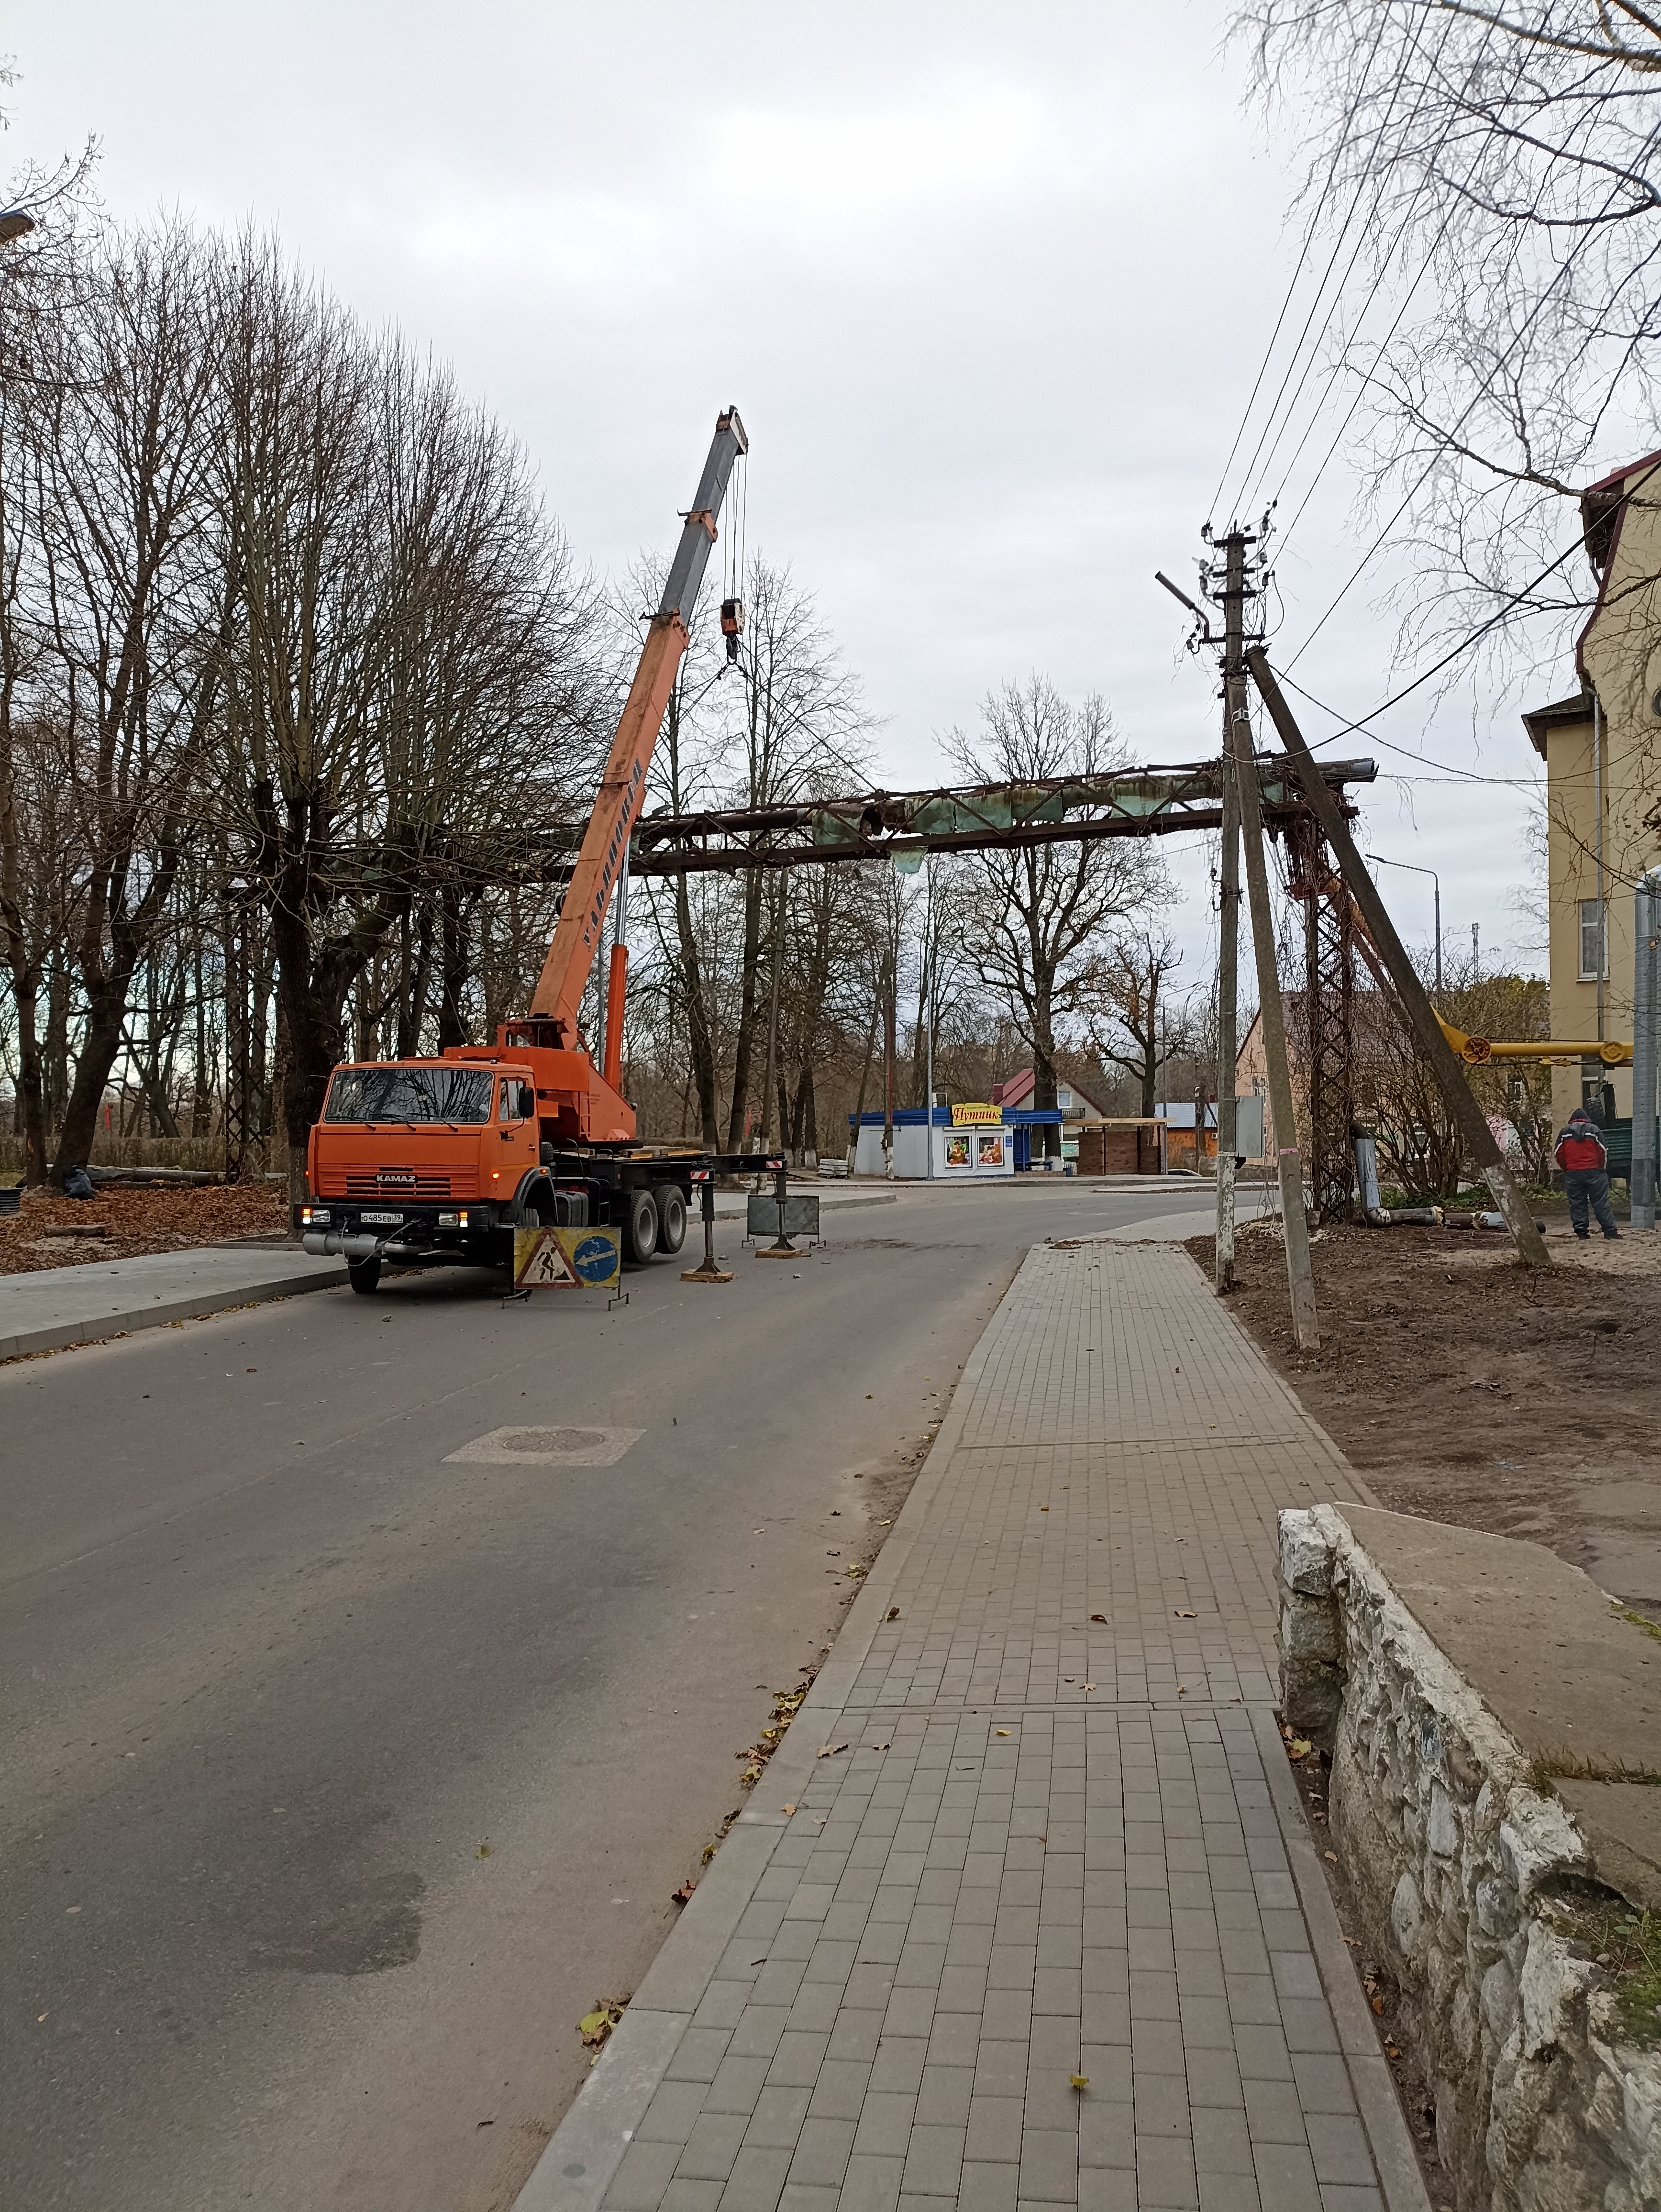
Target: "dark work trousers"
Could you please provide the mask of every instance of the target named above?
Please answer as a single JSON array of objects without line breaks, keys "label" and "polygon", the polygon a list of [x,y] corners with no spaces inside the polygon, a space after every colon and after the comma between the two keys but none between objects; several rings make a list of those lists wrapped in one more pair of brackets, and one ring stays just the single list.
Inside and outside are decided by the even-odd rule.
[{"label": "dark work trousers", "polygon": [[1609,1176],[1602,1170],[1570,1170],[1565,1174],[1571,1224],[1576,1236],[1584,1238],[1589,1235],[1588,1212],[1594,1213],[1605,1238],[1619,1236],[1609,1200]]}]

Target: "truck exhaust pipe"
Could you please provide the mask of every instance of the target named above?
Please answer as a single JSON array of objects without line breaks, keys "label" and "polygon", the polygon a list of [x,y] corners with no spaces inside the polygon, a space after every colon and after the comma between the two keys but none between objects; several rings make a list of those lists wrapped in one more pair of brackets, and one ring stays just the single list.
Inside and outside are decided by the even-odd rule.
[{"label": "truck exhaust pipe", "polygon": [[376,1256],[382,1249],[381,1240],[365,1233],[346,1235],[334,1231],[308,1231],[301,1237],[304,1251],[313,1256],[344,1256],[350,1260],[363,1260]]}]

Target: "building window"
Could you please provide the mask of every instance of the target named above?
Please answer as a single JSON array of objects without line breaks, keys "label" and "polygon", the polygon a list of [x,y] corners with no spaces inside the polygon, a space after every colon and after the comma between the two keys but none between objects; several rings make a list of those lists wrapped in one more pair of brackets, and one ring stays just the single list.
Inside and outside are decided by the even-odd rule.
[{"label": "building window", "polygon": [[1580,980],[1597,980],[1607,975],[1607,948],[1603,904],[1596,900],[1579,902],[1579,975]]}]

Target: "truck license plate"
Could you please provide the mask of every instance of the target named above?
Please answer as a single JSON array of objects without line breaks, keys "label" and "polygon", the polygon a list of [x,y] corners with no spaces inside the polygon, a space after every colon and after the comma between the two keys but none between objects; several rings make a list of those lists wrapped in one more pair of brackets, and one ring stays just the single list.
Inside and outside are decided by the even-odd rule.
[{"label": "truck license plate", "polygon": [[360,1214],[360,1220],[366,1224],[380,1225],[401,1225],[404,1217],[400,1212],[364,1212]]}]

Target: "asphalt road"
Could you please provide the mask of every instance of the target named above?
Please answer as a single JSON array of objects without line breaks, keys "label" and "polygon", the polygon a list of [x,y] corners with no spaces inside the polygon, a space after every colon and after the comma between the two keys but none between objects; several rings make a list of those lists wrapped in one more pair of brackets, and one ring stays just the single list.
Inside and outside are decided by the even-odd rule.
[{"label": "asphalt road", "polygon": [[[506,1308],[489,1278],[459,1273],[392,1279],[374,1301],[337,1290],[0,1368],[0,1632],[9,1692],[0,1783],[1,2203],[159,2212],[251,2205],[302,2212],[478,2212],[509,2204],[585,2071],[575,2022],[595,1999],[633,1988],[675,1912],[669,1898],[740,1797],[736,1757],[836,1632],[852,1560],[870,1559],[972,1346],[1029,1244],[1202,1203],[1193,1185],[1166,1196],[1031,1182],[825,1215],[828,1244],[795,1266],[753,1259],[722,1224],[736,1279],[724,1288],[684,1286],[670,1264],[630,1274],[630,1304],[610,1315],[600,1295],[550,1292]],[[640,1431],[607,1466],[449,1461],[461,1446],[507,1425]]]}]

